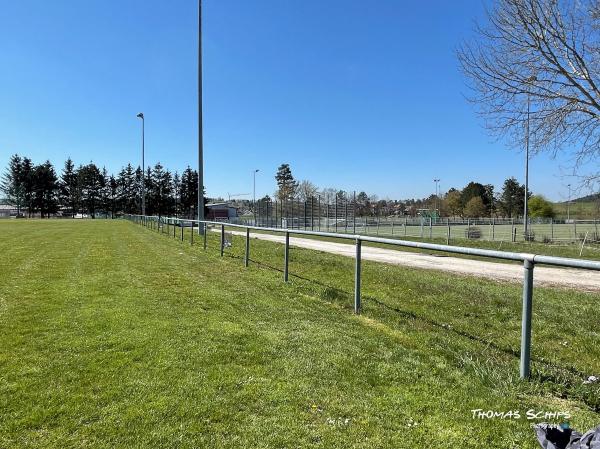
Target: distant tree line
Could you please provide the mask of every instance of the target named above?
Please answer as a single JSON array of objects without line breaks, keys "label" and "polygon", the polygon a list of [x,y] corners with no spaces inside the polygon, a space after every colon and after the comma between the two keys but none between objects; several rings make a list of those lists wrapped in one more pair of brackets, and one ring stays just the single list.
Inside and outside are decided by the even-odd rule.
[{"label": "distant tree line", "polygon": [[[493,185],[470,182],[462,189],[451,188],[447,193],[439,196],[433,195],[426,198],[401,200],[378,199],[376,195],[370,195],[363,191],[349,193],[343,190],[334,188],[320,188],[308,180],[297,181],[293,176],[289,164],[281,164],[275,175],[277,190],[274,198],[279,201],[310,201],[317,198],[325,204],[350,201],[354,204],[357,216],[378,215],[386,216],[393,215],[405,215],[416,216],[424,209],[430,210],[437,209],[440,216],[449,216],[466,218],[485,217],[495,217],[518,218],[524,215],[525,186],[521,184],[513,177],[506,179],[500,192],[495,192]],[[529,217],[554,217],[555,214],[552,203],[541,196],[534,196],[528,191]],[[266,196],[262,200],[270,201],[270,197]]]},{"label": "distant tree line", "polygon": [[153,167],[147,167],[144,173],[139,166],[135,168],[129,162],[117,175],[109,174],[105,168],[101,169],[92,162],[86,165],[75,166],[70,157],[65,163],[59,175],[50,161],[37,165],[29,158],[15,154],[10,158],[8,166],[0,181],[0,189],[4,194],[7,201],[17,209],[18,214],[30,217],[39,214],[42,218],[58,214],[73,216],[84,213],[94,218],[101,216],[114,217],[124,213],[135,214],[141,213],[142,196],[142,185],[145,185],[145,197],[146,215],[175,215],[192,219],[196,213],[198,197],[198,173],[188,166],[181,174],[177,172],[173,173],[158,163]]}]

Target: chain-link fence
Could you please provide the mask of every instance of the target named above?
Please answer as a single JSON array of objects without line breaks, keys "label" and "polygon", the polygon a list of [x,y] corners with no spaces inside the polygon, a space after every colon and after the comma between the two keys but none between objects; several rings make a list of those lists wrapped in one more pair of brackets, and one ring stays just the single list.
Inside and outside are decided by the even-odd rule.
[{"label": "chain-link fence", "polygon": [[448,241],[464,239],[515,242],[532,241],[545,243],[562,242],[600,242],[599,220],[558,220],[550,218],[529,218],[526,232],[523,218],[460,218],[421,216],[382,216],[375,213],[365,213],[364,208],[350,200],[339,199],[332,203],[324,202],[319,198],[312,198],[307,201],[296,200],[274,201],[259,200],[254,206],[252,213],[243,217],[242,223],[254,226],[355,234],[399,238],[444,239]]}]

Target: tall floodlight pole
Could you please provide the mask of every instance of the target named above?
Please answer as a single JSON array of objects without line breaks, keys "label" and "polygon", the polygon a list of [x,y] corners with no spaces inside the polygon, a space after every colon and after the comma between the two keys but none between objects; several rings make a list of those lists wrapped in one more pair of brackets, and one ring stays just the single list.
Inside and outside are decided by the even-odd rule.
[{"label": "tall floodlight pole", "polygon": [[[204,214],[203,171],[203,131],[202,96],[202,5],[201,0],[198,0],[198,83],[198,211],[197,215],[199,220],[204,220]],[[199,225],[198,230],[199,235],[203,233],[203,227]]]},{"label": "tall floodlight pole", "polygon": [[569,184],[567,185],[568,189],[568,193],[567,210],[567,220],[570,220],[570,211],[571,193],[571,184]]},{"label": "tall floodlight pole", "polygon": [[141,214],[145,217],[145,121],[144,114],[140,112],[137,115],[138,118],[141,118],[142,122],[142,197]]}]

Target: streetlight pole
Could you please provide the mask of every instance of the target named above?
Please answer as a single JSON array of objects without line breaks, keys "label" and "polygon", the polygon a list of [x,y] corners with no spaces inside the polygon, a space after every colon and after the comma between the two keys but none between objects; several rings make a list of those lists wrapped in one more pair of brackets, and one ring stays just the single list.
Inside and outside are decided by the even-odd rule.
[{"label": "streetlight pole", "polygon": [[567,212],[567,220],[570,220],[570,211],[571,193],[571,184],[568,184],[568,193]]},{"label": "streetlight pole", "polygon": [[[526,156],[525,165],[525,182],[524,205],[524,236],[527,242],[529,241],[528,228],[528,195],[529,173],[529,152],[530,130],[530,92],[528,89],[527,96],[527,105],[526,124],[525,147],[525,158]],[[531,83],[535,82],[537,79],[536,75],[532,75],[527,81]]]},{"label": "streetlight pole", "polygon": [[256,173],[259,172],[259,169],[255,169],[254,171],[253,169],[253,201],[255,204],[256,200]]},{"label": "streetlight pole", "polygon": [[[197,69],[198,81],[198,211],[197,215],[199,220],[204,220],[204,197],[203,188],[204,179],[203,154],[203,131],[202,96],[202,4],[201,0],[198,0],[198,65]],[[203,228],[199,223],[198,230],[199,235],[203,233]]]},{"label": "streetlight pole", "polygon": [[434,181],[436,187],[435,188],[435,208],[434,213],[438,208],[438,185],[440,181],[440,179],[436,179],[432,180]]},{"label": "streetlight pole", "polygon": [[141,205],[142,212],[142,216],[145,216],[145,121],[144,114],[140,112],[137,115],[138,118],[141,118],[142,122],[142,207]]},{"label": "streetlight pole", "polygon": [[252,173],[253,173],[253,208],[255,224],[256,226],[256,173],[259,172],[259,169],[254,169]]}]

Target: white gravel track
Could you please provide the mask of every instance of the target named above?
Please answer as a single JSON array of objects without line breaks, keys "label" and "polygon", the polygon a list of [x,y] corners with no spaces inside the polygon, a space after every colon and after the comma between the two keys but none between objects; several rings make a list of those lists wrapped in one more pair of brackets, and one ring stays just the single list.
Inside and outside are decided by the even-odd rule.
[{"label": "white gravel track", "polygon": [[[363,244],[361,253],[362,259],[384,263],[423,269],[437,270],[477,277],[521,283],[523,279],[523,269],[521,264],[504,263],[447,256],[403,251],[368,246]],[[536,266],[534,274],[534,285],[555,286],[587,291],[600,291],[600,272],[577,269],[553,267]],[[290,246],[298,247],[350,257],[355,257],[355,245],[296,237],[290,237]],[[278,243],[285,243],[285,236],[255,233],[250,237]],[[233,231],[237,235],[245,235],[244,232]]]}]

